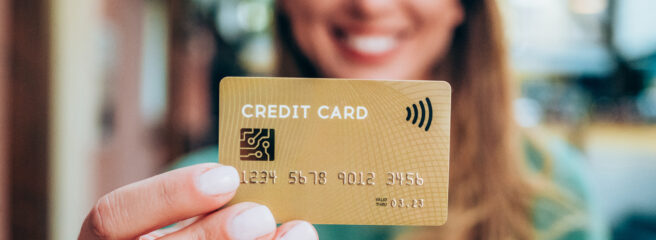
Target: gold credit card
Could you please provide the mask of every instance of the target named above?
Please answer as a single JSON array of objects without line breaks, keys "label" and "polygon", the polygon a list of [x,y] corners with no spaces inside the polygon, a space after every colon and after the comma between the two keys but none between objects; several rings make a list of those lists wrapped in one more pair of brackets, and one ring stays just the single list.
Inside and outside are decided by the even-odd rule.
[{"label": "gold credit card", "polygon": [[252,201],[268,206],[278,222],[300,219],[316,224],[399,225],[441,225],[446,222],[448,197],[451,88],[445,81],[420,81],[252,77],[226,77],[220,82],[219,133],[219,163],[232,165],[240,172],[241,184],[232,202]]}]

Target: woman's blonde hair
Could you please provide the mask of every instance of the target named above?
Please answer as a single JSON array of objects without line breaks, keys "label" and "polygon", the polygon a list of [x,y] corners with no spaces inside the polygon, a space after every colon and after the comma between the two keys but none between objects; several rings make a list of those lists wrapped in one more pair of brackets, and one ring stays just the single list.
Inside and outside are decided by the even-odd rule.
[{"label": "woman's blonde hair", "polygon": [[[465,15],[465,20],[454,32],[449,52],[435,67],[435,78],[450,81],[453,90],[452,109],[451,157],[449,207],[449,218],[446,225],[436,228],[424,228],[411,235],[416,238],[434,238],[438,236],[447,239],[527,239],[534,238],[531,216],[531,203],[533,195],[524,177],[522,160],[518,154],[522,151],[518,136],[513,126],[510,83],[502,28],[497,4],[492,0],[461,0]],[[289,20],[277,5],[276,30],[279,51],[278,55],[279,75],[287,77],[319,77],[315,68],[302,53],[294,41]]]}]

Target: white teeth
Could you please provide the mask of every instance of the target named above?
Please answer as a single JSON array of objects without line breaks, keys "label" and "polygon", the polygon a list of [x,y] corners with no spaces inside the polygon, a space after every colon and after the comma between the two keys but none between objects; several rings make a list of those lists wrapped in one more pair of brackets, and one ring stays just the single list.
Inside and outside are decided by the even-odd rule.
[{"label": "white teeth", "polygon": [[397,46],[398,42],[396,38],[388,36],[346,36],[346,42],[348,46],[356,51],[361,52],[367,54],[380,54],[391,50]]}]

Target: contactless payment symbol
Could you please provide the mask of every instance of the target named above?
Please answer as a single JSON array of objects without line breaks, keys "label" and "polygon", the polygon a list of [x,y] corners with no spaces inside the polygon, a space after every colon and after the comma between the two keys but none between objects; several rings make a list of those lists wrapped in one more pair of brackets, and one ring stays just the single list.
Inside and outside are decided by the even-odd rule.
[{"label": "contactless payment symbol", "polygon": [[[411,121],[412,125],[416,124],[419,119],[418,128],[422,128],[426,131],[428,131],[431,125],[433,114],[432,104],[430,100],[427,96],[425,99],[426,103],[426,107],[424,101],[420,100],[418,109],[417,104],[412,104],[412,109],[408,106],[406,109],[406,121]],[[428,111],[428,113],[425,112]]]},{"label": "contactless payment symbol", "polygon": [[275,158],[275,129],[247,128],[241,128],[240,133],[240,160],[269,161],[273,161]]}]

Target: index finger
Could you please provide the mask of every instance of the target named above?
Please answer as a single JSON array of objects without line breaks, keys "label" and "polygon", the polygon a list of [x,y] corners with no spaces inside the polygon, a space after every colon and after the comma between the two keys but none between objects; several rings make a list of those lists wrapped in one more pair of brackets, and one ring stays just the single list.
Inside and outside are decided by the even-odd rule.
[{"label": "index finger", "polygon": [[216,210],[228,202],[234,195],[239,183],[239,177],[237,172],[233,167],[212,163],[196,165],[164,173],[120,188],[102,197],[93,208],[85,220],[80,235],[79,239],[129,239],[181,220]]}]

